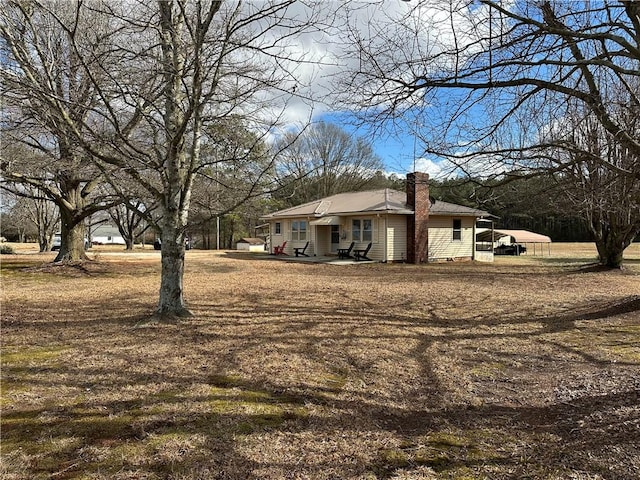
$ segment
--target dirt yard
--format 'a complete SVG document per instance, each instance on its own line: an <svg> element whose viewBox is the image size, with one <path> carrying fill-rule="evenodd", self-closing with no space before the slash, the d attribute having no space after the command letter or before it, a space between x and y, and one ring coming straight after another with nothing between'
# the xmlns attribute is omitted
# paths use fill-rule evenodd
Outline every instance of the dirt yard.
<svg viewBox="0 0 640 480"><path fill-rule="evenodd" d="M624 271L603 271L586 265L596 257L592 245L553 245L551 255L497 258L495 263L454 262L422 266L373 264L341 266L296 263L248 254L188 251L184 295L195 316L176 325L139 325L154 308L159 286L159 253L151 250L94 249L92 262L76 267L51 266L54 254L39 254L29 248L18 248L19 255L2 255L2 413L0 478L5 480L58 479L334 479L589 479L636 480L640 477L640 244L629 248Z"/></svg>

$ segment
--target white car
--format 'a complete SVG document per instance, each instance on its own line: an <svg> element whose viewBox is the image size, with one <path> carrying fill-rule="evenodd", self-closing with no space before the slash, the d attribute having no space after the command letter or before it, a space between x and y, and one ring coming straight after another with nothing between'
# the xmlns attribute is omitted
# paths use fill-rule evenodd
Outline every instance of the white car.
<svg viewBox="0 0 640 480"><path fill-rule="evenodd" d="M52 247L52 249L50 250L54 251L59 250L61 247L61 235L59 234L55 234L54 237Z"/></svg>

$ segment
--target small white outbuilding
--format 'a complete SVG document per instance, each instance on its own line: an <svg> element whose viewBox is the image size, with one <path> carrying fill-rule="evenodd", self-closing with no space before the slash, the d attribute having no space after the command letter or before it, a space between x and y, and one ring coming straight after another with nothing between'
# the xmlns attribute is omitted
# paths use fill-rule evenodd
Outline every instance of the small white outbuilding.
<svg viewBox="0 0 640 480"><path fill-rule="evenodd" d="M252 252L265 252L265 241L261 239L257 238L243 238L237 242L237 250L240 250Z"/></svg>

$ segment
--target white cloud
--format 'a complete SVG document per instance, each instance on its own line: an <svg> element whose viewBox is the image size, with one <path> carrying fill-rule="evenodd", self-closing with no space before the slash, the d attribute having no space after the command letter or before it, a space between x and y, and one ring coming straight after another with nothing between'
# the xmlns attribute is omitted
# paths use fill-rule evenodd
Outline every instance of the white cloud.
<svg viewBox="0 0 640 480"><path fill-rule="evenodd" d="M339 111L348 112L350 108L357 108L367 92L371 93L380 88L380 83L370 76L372 64L358 55L353 40L359 40L378 53L371 61L375 60L383 69L388 68L392 74L405 79L414 79L415 75L424 74L428 68L441 68L441 64L430 64L423 59L450 48L456 41L459 45L472 42L481 32L474 28L478 19L486 17L487 7L482 5L469 6L469 2L461 0L429 0L405 2L398 0L294 3L290 13L302 17L310 14L310 8L320 8L319 18L327 24L324 28L306 32L286 40L289 59L280 63L290 74L281 92L265 92L265 99L271 99L268 116L279 118L285 129L305 124L310 119L317 119L328 113ZM433 177L451 176L455 168L427 159L416 160ZM364 74L358 88L340 91L356 71ZM285 27L278 27L269 33L274 39L286 32ZM410 170L412 161L402 161ZM401 67L393 68L399 60Z"/></svg>
<svg viewBox="0 0 640 480"><path fill-rule="evenodd" d="M357 107L361 102L363 95L381 89L380 82L374 80L376 65L382 69L381 74L390 74L406 80L413 80L416 75L425 73L425 69L442 67L424 60L451 47L456 41L458 45L471 43L477 33L472 27L475 19L486 7L467 8L467 2L459 0L451 7L451 0L436 0L404 2L400 0L367 1L295 3L289 15L303 17L315 15L324 27L305 32L287 40L287 58L279 64L291 74L290 79L284 86L285 91L293 93L285 112L285 121L292 123L306 120L313 110L314 117L336 109L337 103L343 108ZM363 42L368 50L374 52L374 58L366 59L359 54L356 42ZM353 89L345 88L357 71L363 74L363 82ZM288 33L284 25L269 32L270 41ZM312 13L310 8L319 9Z"/></svg>
<svg viewBox="0 0 640 480"><path fill-rule="evenodd" d="M442 167L437 163L429 159L425 158L420 158L415 161L415 171L417 171L429 174L430 178L436 179L440 179L444 173Z"/></svg>

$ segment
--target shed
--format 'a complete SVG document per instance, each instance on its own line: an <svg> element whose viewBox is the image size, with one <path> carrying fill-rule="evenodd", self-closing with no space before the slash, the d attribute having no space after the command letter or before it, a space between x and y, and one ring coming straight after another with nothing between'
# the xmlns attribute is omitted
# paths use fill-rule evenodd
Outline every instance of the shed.
<svg viewBox="0 0 640 480"><path fill-rule="evenodd" d="M252 252L265 252L265 241L261 239L257 238L241 238L237 243L237 250L242 250Z"/></svg>

